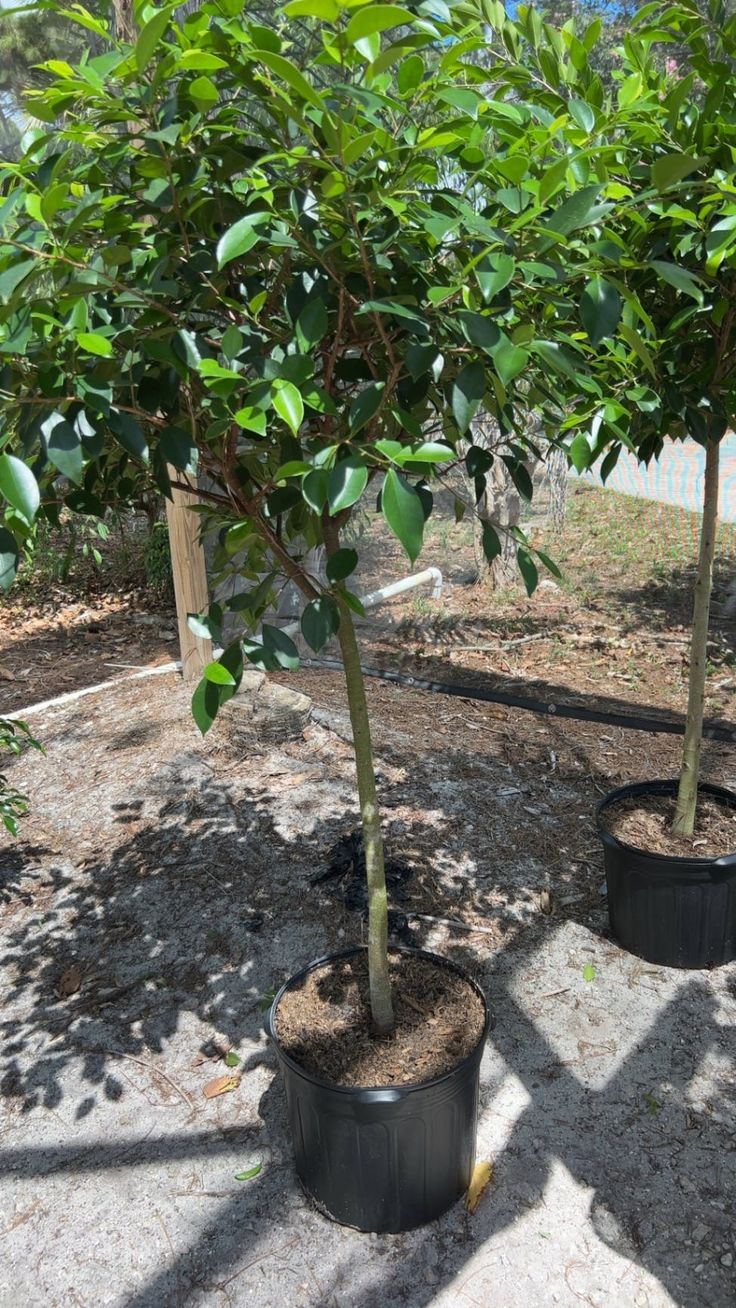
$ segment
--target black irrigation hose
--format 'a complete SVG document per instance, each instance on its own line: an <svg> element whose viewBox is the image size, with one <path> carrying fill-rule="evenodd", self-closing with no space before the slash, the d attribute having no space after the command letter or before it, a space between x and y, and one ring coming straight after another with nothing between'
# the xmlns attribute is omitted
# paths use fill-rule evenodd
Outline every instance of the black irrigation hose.
<svg viewBox="0 0 736 1308"><path fill-rule="evenodd" d="M591 722L625 729L677 735L684 735L685 723L640 716L636 714L608 712L552 702L544 702L528 696L422 679L396 672L364 667L363 672L365 676L382 679L408 688L513 707L547 716ZM703 731L704 739L736 743L736 727L706 722ZM309 668L323 668L342 671L342 662L332 659L301 659L301 666Z"/></svg>

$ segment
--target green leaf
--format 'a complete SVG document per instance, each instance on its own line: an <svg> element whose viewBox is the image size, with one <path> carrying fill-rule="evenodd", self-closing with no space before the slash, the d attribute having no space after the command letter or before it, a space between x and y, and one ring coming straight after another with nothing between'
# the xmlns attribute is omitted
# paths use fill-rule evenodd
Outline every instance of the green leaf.
<svg viewBox="0 0 736 1308"><path fill-rule="evenodd" d="M368 4L353 15L348 24L345 33L346 39L354 45L362 39L375 33L379 33L399 25L414 25L417 16L406 8L387 4Z"/></svg>
<svg viewBox="0 0 736 1308"><path fill-rule="evenodd" d="M296 325L295 331L298 348L302 353L308 353L322 340L326 333L328 325L327 309L322 299L316 298L309 301L299 316Z"/></svg>
<svg viewBox="0 0 736 1308"><path fill-rule="evenodd" d="M536 549L537 556L550 573L558 579L562 579L563 574L560 568L546 552L540 549Z"/></svg>
<svg viewBox="0 0 736 1308"><path fill-rule="evenodd" d="M243 336L238 327L235 327L235 323L231 323L225 332L222 332L222 339L220 342L220 349L225 355L226 360L231 363L241 353L243 346Z"/></svg>
<svg viewBox="0 0 736 1308"><path fill-rule="evenodd" d="M380 407L382 402L385 385L383 381L371 383L362 390L353 401L350 407L348 418L351 435L354 435L370 422Z"/></svg>
<svg viewBox="0 0 736 1308"><path fill-rule="evenodd" d="M501 334L495 320L488 316L468 311L460 311L458 315L460 320L463 332L469 342L481 349L491 352L499 345Z"/></svg>
<svg viewBox="0 0 736 1308"><path fill-rule="evenodd" d="M328 475L327 488L327 497L331 515L333 516L342 510L350 507L359 500L365 489L368 479L368 469L363 459L357 455L352 455L337 463Z"/></svg>
<svg viewBox="0 0 736 1308"><path fill-rule="evenodd" d="M582 977L587 982L591 982L595 979L596 973L595 966L591 963L586 963L582 969Z"/></svg>
<svg viewBox="0 0 736 1308"><path fill-rule="evenodd" d="M212 71L221 69L227 66L226 62L213 53L198 49L190 49L183 51L178 60L179 66L187 70L204 71Z"/></svg>
<svg viewBox="0 0 736 1308"><path fill-rule="evenodd" d="M485 256L483 260L475 266L474 272L483 298L486 302L491 300L512 281L516 267L514 259L509 255L501 253Z"/></svg>
<svg viewBox="0 0 736 1308"><path fill-rule="evenodd" d="M170 23L174 6L169 6L155 13L144 25L135 43L135 60L139 72L144 71L151 59L160 40Z"/></svg>
<svg viewBox="0 0 736 1308"><path fill-rule="evenodd" d="M234 686L236 683L235 679L230 672L217 661L213 661L205 667L203 674L207 681L211 682L217 685L228 686Z"/></svg>
<svg viewBox="0 0 736 1308"><path fill-rule="evenodd" d="M428 330L424 321L420 318L418 309L412 310L399 301L383 300L368 300L356 312L356 316L368 313L379 313L399 317L411 323L419 334L426 335Z"/></svg>
<svg viewBox="0 0 736 1308"><path fill-rule="evenodd" d="M0 590L7 592L12 585L16 574L19 560L18 546L14 537L6 528L0 526Z"/></svg>
<svg viewBox="0 0 736 1308"><path fill-rule="evenodd" d="M303 499L314 512L321 513L327 501L328 479L328 473L322 469L315 469L304 477L301 489Z"/></svg>
<svg viewBox="0 0 736 1308"><path fill-rule="evenodd" d="M191 705L193 718L203 736L209 731L216 717L220 707L220 698L218 688L215 684L203 678L198 685L192 697Z"/></svg>
<svg viewBox="0 0 736 1308"><path fill-rule="evenodd" d="M528 595L531 596L534 592L538 583L538 571L534 562L531 556L527 550L520 547L517 551L517 561L525 586Z"/></svg>
<svg viewBox="0 0 736 1308"><path fill-rule="evenodd" d="M265 435L267 427L265 414L260 410L250 407L245 407L240 409L234 414L233 419L236 424L245 430L249 430L259 435Z"/></svg>
<svg viewBox="0 0 736 1308"><path fill-rule="evenodd" d="M651 167L651 176L652 184L660 191L682 180L698 169L706 162L703 158L695 157L682 153L676 153L660 157Z"/></svg>
<svg viewBox="0 0 736 1308"><path fill-rule="evenodd" d="M78 333L76 337L77 343L80 348L91 354L102 357L111 357L113 353L113 347L111 341L107 338L98 333Z"/></svg>
<svg viewBox="0 0 736 1308"><path fill-rule="evenodd" d="M472 420L479 408L485 394L486 385L485 370L479 362L473 362L465 365L453 382L451 402L453 415L460 433L464 434L470 426Z"/></svg>
<svg viewBox="0 0 736 1308"><path fill-rule="evenodd" d="M591 343L595 348L606 338L614 334L618 325L622 309L622 299L617 289L603 278L595 277L588 282L580 302L580 316Z"/></svg>
<svg viewBox="0 0 736 1308"><path fill-rule="evenodd" d="M561 235L567 235L590 221L591 215L595 215L599 208L597 202L601 189L601 184L585 186L563 201L543 223L543 227Z"/></svg>
<svg viewBox="0 0 736 1308"><path fill-rule="evenodd" d="M364 618L366 617L366 611L362 602L359 597L349 590L345 588L341 593L341 597L343 601L351 611Z"/></svg>
<svg viewBox="0 0 736 1308"><path fill-rule="evenodd" d="M426 463L437 463L449 461L456 457L456 453L450 446L436 442L424 442L412 449L404 451L400 459L395 460L403 465L417 462Z"/></svg>
<svg viewBox="0 0 736 1308"><path fill-rule="evenodd" d="M35 258L11 265L0 274L0 299L9 299L22 281L34 270L39 266Z"/></svg>
<svg viewBox="0 0 736 1308"><path fill-rule="evenodd" d="M656 379L657 375L652 355L640 334L635 328L622 322L618 327L619 334L629 345L639 358L652 377Z"/></svg>
<svg viewBox="0 0 736 1308"><path fill-rule="evenodd" d="M595 125L595 112L591 105L584 101L577 99L571 99L568 104L568 110L570 115L578 126L588 133L592 131Z"/></svg>
<svg viewBox="0 0 736 1308"><path fill-rule="evenodd" d="M269 50L261 49L253 53L250 57L263 64L283 80L296 94L303 101L322 111L326 109L320 97L314 88L292 62L283 56Z"/></svg>
<svg viewBox="0 0 736 1308"><path fill-rule="evenodd" d="M334 0L293 0L284 7L284 13L289 17L310 17L323 20L327 22L333 22L339 14L339 8Z"/></svg>
<svg viewBox="0 0 736 1308"><path fill-rule="evenodd" d="M82 482L83 462L83 451L81 439L77 431L58 412L54 412L40 424L48 458L61 474L67 477L77 485Z"/></svg>
<svg viewBox="0 0 736 1308"><path fill-rule="evenodd" d="M189 433L182 429L171 426L161 432L159 443L159 449L164 460L178 471L195 475L198 467L198 451Z"/></svg>
<svg viewBox="0 0 736 1308"><path fill-rule="evenodd" d="M521 460L506 456L503 460L514 484L520 494L527 502L531 502L533 497L533 481L527 468Z"/></svg>
<svg viewBox="0 0 736 1308"><path fill-rule="evenodd" d="M383 516L390 529L403 546L412 564L416 561L422 548L425 517L421 499L414 489L394 470L390 469L386 474L382 490L381 505Z"/></svg>
<svg viewBox="0 0 736 1308"><path fill-rule="evenodd" d="M200 76L192 82L189 88L189 94L199 109L206 110L218 103L220 95L214 82L208 76Z"/></svg>
<svg viewBox="0 0 736 1308"><path fill-rule="evenodd" d="M322 595L307 605L303 611L301 618L301 631L310 648L317 652L321 650L338 630L340 623L339 608L330 595Z"/></svg>
<svg viewBox="0 0 736 1308"><path fill-rule="evenodd" d="M482 545L484 556L490 565L496 557L500 556L502 548L499 537L494 527L488 522L482 522Z"/></svg>
<svg viewBox="0 0 736 1308"><path fill-rule="evenodd" d="M239 1066L242 1060L234 1051L229 1051L224 1059L226 1066L233 1068Z"/></svg>
<svg viewBox="0 0 736 1308"><path fill-rule="evenodd" d="M567 350L558 343L554 342L537 340L530 344L530 350L539 356L551 368L577 382L580 375L585 375L585 368L572 351Z"/></svg>
<svg viewBox="0 0 736 1308"><path fill-rule="evenodd" d="M276 412L290 428L293 434L297 435L304 416L304 406L300 391L290 382L274 383L273 406Z"/></svg>
<svg viewBox="0 0 736 1308"><path fill-rule="evenodd" d="M187 613L187 625L194 635L201 639L215 641L220 639L221 631L221 610L215 609L215 613L210 609L207 614Z"/></svg>
<svg viewBox="0 0 736 1308"><path fill-rule="evenodd" d="M493 358L495 369L505 387L525 369L530 357L528 351L515 345L509 341L505 341L500 347L494 351Z"/></svg>
<svg viewBox="0 0 736 1308"><path fill-rule="evenodd" d="M234 1179L241 1182L250 1180L259 1175L262 1169L262 1163L258 1163L249 1169L234 1175Z"/></svg>
<svg viewBox="0 0 736 1308"><path fill-rule="evenodd" d="M602 483L605 485L607 478L616 466L622 447L618 442L608 452L602 462L600 468L599 473Z"/></svg>
<svg viewBox="0 0 736 1308"><path fill-rule="evenodd" d="M422 79L424 72L424 62L420 55L415 53L406 58L400 65L396 74L398 90L402 96L406 96L416 89Z"/></svg>
<svg viewBox="0 0 736 1308"><path fill-rule="evenodd" d="M29 523L33 521L40 504L40 493L34 474L18 457L8 454L0 454L0 493Z"/></svg>
<svg viewBox="0 0 736 1308"><path fill-rule="evenodd" d="M149 455L148 446L139 423L130 414L112 410L108 418L109 425L117 440L124 449L134 457L144 462L148 461Z"/></svg>
<svg viewBox="0 0 736 1308"><path fill-rule="evenodd" d="M353 573L359 563L357 551L351 548L339 548L327 562L326 573L328 580L333 584L343 580Z"/></svg>
<svg viewBox="0 0 736 1308"><path fill-rule="evenodd" d="M620 108L627 107L640 97L643 88L643 84L641 74L637 73L632 73L620 84L618 92L618 103Z"/></svg>
<svg viewBox="0 0 736 1308"><path fill-rule="evenodd" d="M412 344L406 352L405 363L409 374L415 381L426 373L431 371L435 383L439 380L444 362L444 357L433 344Z"/></svg>
<svg viewBox="0 0 736 1308"><path fill-rule="evenodd" d="M650 265L657 273L661 279L676 289L692 297L701 306L704 301L703 292L697 283L697 279L686 270L678 265L662 260L653 260Z"/></svg>
<svg viewBox="0 0 736 1308"><path fill-rule="evenodd" d="M288 670L297 670L299 663L299 653L293 642L283 631L268 624L263 624L261 635L264 647L277 663Z"/></svg>
<svg viewBox="0 0 736 1308"><path fill-rule="evenodd" d="M230 227L219 240L217 247L218 268L221 269L233 260L248 252L261 238L258 229L273 218L269 210L261 210L246 215Z"/></svg>
<svg viewBox="0 0 736 1308"><path fill-rule="evenodd" d="M586 435L580 433L576 435L568 448L568 453L570 460L578 473L584 472L591 464L593 451Z"/></svg>

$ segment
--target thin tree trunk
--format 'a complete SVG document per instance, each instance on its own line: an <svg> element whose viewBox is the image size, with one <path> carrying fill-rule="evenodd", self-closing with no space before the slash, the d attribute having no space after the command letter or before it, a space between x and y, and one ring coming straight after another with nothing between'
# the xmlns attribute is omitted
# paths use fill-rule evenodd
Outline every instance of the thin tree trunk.
<svg viewBox="0 0 736 1308"><path fill-rule="evenodd" d="M706 452L703 518L702 522L695 594L689 672L689 692L685 736L675 816L673 829L676 834L692 836L695 822L704 711L708 630L713 578L713 567L718 519L719 469L719 443L708 441Z"/></svg>
<svg viewBox="0 0 736 1308"><path fill-rule="evenodd" d="M351 612L344 603L340 603L340 624L338 635L343 661L353 735L368 892L368 954L370 997L373 1029L376 1035L388 1035L393 1028L394 1020L388 964L388 904L384 863L384 851L377 800L370 724L359 652Z"/></svg>

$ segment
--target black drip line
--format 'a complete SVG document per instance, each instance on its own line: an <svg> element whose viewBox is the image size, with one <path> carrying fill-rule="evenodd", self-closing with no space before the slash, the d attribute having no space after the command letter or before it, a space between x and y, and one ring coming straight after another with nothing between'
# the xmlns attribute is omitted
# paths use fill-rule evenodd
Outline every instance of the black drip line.
<svg viewBox="0 0 736 1308"><path fill-rule="evenodd" d="M589 722L631 730L684 736L685 722L642 716L635 712L627 713L609 712L550 701L543 701L530 696L426 679L389 670L363 667L364 676L380 679L411 689L512 707L550 717ZM736 743L736 726L711 723L704 724L703 739ZM301 659L301 667L342 671L344 666L338 659Z"/></svg>

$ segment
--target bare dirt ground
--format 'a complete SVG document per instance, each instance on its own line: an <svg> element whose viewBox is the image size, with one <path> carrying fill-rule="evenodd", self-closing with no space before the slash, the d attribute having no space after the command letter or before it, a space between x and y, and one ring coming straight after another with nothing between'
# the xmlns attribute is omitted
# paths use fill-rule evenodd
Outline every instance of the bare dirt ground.
<svg viewBox="0 0 736 1308"><path fill-rule="evenodd" d="M0 959L4 1000L0 1026L0 1306L96 1307L441 1308L496 1303L502 1308L588 1304L598 1308L730 1308L736 1297L735 966L694 974L652 967L621 951L608 937L594 804L613 784L676 771L677 738L602 728L370 682L379 784L389 851L412 868L398 903L402 935L464 963L489 995L494 1024L482 1067L478 1157L494 1163L493 1181L472 1218L460 1204L437 1224L406 1236L370 1237L336 1227L311 1208L293 1176L283 1094L261 1022L272 989L309 959L362 937L362 915L344 904L339 881L310 886L357 820L345 698L337 673L304 669L289 682L314 697L315 713L301 740L234 753L224 726L201 741L189 715L186 692L174 674L129 683L29 718L48 756L25 755L10 771L33 803L19 840L0 850ZM528 602L516 595L490 602L463 580L471 549L429 543L445 561L451 584L437 605L418 597L362 632L371 661L404 653L407 666L443 666L447 673L521 684L531 677L585 702L645 703L669 712L681 705L689 556L650 560L648 598L632 591L631 558L614 577L613 547L631 528L628 514L592 564L591 528L602 524L586 495L563 546L582 574ZM711 712L733 718L733 647L727 615L714 629ZM734 748L706 742L704 774L736 787ZM51 694L29 678L0 682L5 710ZM11 636L0 656L11 672L34 663ZM205 1086L230 1071L240 1082L228 1093L208 1099ZM39 632L56 668L63 635ZM71 675L101 680L103 657ZM234 1177L260 1163L262 1171L248 1182Z"/></svg>

